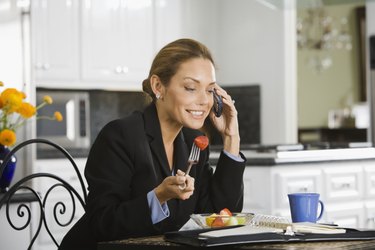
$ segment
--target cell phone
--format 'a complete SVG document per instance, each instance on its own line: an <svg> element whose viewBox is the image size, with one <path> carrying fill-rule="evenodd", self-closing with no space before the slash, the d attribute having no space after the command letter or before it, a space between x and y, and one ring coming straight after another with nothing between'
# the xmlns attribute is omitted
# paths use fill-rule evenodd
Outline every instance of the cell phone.
<svg viewBox="0 0 375 250"><path fill-rule="evenodd" d="M223 109L223 104L222 97L220 96L216 93L216 89L214 89L213 94L213 96L214 104L212 108L214 113L216 117L220 117L222 113Z"/></svg>

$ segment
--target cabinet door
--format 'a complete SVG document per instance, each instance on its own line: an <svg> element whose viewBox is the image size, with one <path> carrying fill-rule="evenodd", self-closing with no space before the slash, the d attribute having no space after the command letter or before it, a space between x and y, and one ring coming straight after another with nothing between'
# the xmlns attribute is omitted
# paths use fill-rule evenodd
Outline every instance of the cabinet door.
<svg viewBox="0 0 375 250"><path fill-rule="evenodd" d="M275 208L289 208L288 193L295 193L316 192L322 194L321 185L321 171L319 168L315 167L310 168L304 167L303 171L296 171L297 167L292 167L288 168L281 168L275 171L274 178L276 185L274 190L276 201Z"/></svg>
<svg viewBox="0 0 375 250"><path fill-rule="evenodd" d="M365 198L374 198L375 196L375 170L374 166L369 165L371 166L366 166L364 169L364 178L365 178L364 182L365 188L364 187L365 193Z"/></svg>
<svg viewBox="0 0 375 250"><path fill-rule="evenodd" d="M327 168L323 170L326 190L326 201L346 201L349 199L354 200L360 200L363 196L363 175L361 166L357 163L351 165L350 163L346 164L344 163L331 168Z"/></svg>
<svg viewBox="0 0 375 250"><path fill-rule="evenodd" d="M365 202L365 213L364 224L364 228L370 228L375 229L375 202L373 201L369 201L371 202Z"/></svg>
<svg viewBox="0 0 375 250"><path fill-rule="evenodd" d="M78 21L79 1L67 0L56 0L52 1L46 0L33 0L31 7L31 31L33 48L32 51L32 58L33 70L37 86L43 85L43 82L60 81L71 81L78 80L79 74L79 65L78 40L79 28Z"/></svg>
<svg viewBox="0 0 375 250"><path fill-rule="evenodd" d="M187 0L154 0L155 4L155 17L156 23L155 27L156 35L156 49L157 51L167 44L173 41L182 37L182 22L183 14L187 7Z"/></svg>
<svg viewBox="0 0 375 250"><path fill-rule="evenodd" d="M322 222L333 223L338 225L342 227L357 228L364 228L364 217L365 219L363 203L355 202L353 203L325 203L325 208L323 216Z"/></svg>
<svg viewBox="0 0 375 250"><path fill-rule="evenodd" d="M147 77L154 50L153 19L153 2L150 0L87 0L83 2L82 11L82 76L84 81L109 82L126 82L126 86L120 86L124 88L129 87L141 88L141 82Z"/></svg>

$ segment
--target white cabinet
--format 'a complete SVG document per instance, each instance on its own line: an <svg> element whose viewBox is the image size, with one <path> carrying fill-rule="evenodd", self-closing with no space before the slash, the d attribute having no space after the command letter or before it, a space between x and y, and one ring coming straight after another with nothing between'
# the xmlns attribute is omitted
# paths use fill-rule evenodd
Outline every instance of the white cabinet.
<svg viewBox="0 0 375 250"><path fill-rule="evenodd" d="M32 73L37 87L60 88L101 89L126 90L141 90L143 81L148 75L154 57L161 47L172 41L182 37L184 13L189 5L189 0L86 0L82 1L66 0L33 0L31 9L32 31Z"/></svg>
<svg viewBox="0 0 375 250"><path fill-rule="evenodd" d="M375 199L374 195L375 185L375 160L358 160L354 161L333 161L310 163L300 163L266 166L250 166L246 167L244 175L244 212L250 212L290 217L289 204L287 194L297 192L315 192L320 193L320 199L324 202L325 210L322 221L326 222L335 223L345 227L375 227Z"/></svg>
<svg viewBox="0 0 375 250"><path fill-rule="evenodd" d="M126 85L126 88L130 88L141 89L142 82L148 75L148 73L154 53L153 2L150 0L115 0L108 1L98 0L87 0L82 2L82 57L82 80L90 82L99 82L103 85L116 83L120 85Z"/></svg>
<svg viewBox="0 0 375 250"><path fill-rule="evenodd" d="M72 201L68 192L63 187L56 187L51 192L48 197L45 207L45 212L46 220L52 235L56 238L57 242L61 242L62 238L80 217L84 214L84 210L76 198L76 206L73 221L68 227L60 227L54 218L54 207L56 206L56 211L64 211L63 214L57 212L58 221L63 224L68 222L72 214L73 210ZM83 197L78 177L75 172L73 167L67 159L40 159L35 162L34 172L38 172L51 173L56 175L63 179L73 186L78 193ZM53 242L44 227L43 227L34 245L34 249L43 250L52 249L56 248ZM39 178L32 184L35 186L35 190L39 190L43 194L57 182L53 179L49 178ZM83 180L86 181L83 174L86 161L86 159L75 159L75 161L83 178ZM34 221L40 217L36 214L38 210L35 206L33 217ZM38 225L36 220L33 225ZM85 186L87 187L87 183L85 181ZM65 204L65 207L59 203ZM36 228L33 229L35 232Z"/></svg>
<svg viewBox="0 0 375 250"><path fill-rule="evenodd" d="M79 7L79 1L69 0L56 0L52 1L46 0L33 0L31 3L31 23L32 45L32 70L37 86L50 86L50 81L59 81L63 82L72 81L77 81L79 77L79 25L78 21Z"/></svg>
<svg viewBox="0 0 375 250"><path fill-rule="evenodd" d="M337 166L332 167L323 169L323 172L325 181L326 191L325 195L326 201L347 201L348 199L353 200L358 200L362 198L363 192L363 178L362 174L363 170L360 164L356 163L353 163L347 166L341 164L337 164Z"/></svg>
<svg viewBox="0 0 375 250"><path fill-rule="evenodd" d="M168 43L183 37L183 23L184 13L186 13L188 6L187 0L154 0L155 6L155 48L157 53L160 49Z"/></svg>

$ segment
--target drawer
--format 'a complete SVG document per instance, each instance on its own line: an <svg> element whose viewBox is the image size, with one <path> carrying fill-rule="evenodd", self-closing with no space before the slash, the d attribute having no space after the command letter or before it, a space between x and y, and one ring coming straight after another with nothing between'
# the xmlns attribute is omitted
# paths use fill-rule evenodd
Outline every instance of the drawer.
<svg viewBox="0 0 375 250"><path fill-rule="evenodd" d="M373 166L371 167L365 167L364 170L364 176L365 194L365 198L374 198L375 196L375 167Z"/></svg>
<svg viewBox="0 0 375 250"><path fill-rule="evenodd" d="M364 228L370 228L375 229L375 201L370 201L372 202L366 202L365 205L365 213L364 224Z"/></svg>
<svg viewBox="0 0 375 250"><path fill-rule="evenodd" d="M342 227L357 228L363 228L364 224L364 208L361 202L356 203L350 203L338 204L334 205L325 203L325 209L322 222L333 223L338 225Z"/></svg>
<svg viewBox="0 0 375 250"><path fill-rule="evenodd" d="M363 195L363 189L362 185L363 179L363 174L361 166L354 166L352 167L339 167L327 169L324 170L325 189L325 197L326 201L348 201L348 199L354 199L359 200Z"/></svg>
<svg viewBox="0 0 375 250"><path fill-rule="evenodd" d="M275 174L275 183L278 184L274 186L275 190L274 190L276 201L275 208L289 208L289 204L288 195L290 193L313 192L321 193L321 172L319 168L315 170L308 170L288 172L283 172Z"/></svg>

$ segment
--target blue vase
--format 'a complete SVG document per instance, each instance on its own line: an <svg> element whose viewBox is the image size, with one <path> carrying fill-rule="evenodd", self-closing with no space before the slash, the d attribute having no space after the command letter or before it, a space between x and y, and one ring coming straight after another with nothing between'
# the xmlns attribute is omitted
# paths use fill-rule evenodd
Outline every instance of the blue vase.
<svg viewBox="0 0 375 250"><path fill-rule="evenodd" d="M8 163L5 168L0 179L0 193L7 192L13 178L16 167L16 162L17 160L15 156L13 155ZM2 163L5 158L10 151L8 147L6 146L0 145L0 163Z"/></svg>

